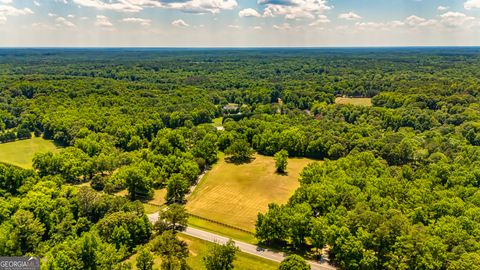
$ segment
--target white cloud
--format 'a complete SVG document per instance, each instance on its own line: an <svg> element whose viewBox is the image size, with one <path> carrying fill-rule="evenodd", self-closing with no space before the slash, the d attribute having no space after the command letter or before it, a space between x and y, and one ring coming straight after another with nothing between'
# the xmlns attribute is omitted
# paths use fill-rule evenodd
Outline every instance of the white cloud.
<svg viewBox="0 0 480 270"><path fill-rule="evenodd" d="M464 3L464 8L468 10L473 9L480 8L480 0L469 0Z"/></svg>
<svg viewBox="0 0 480 270"><path fill-rule="evenodd" d="M100 0L73 0L74 3L80 6L88 7L97 9L102 10L111 10L125 12L139 12L144 8L139 4L146 1L125 0L104 2ZM145 2L150 2L149 0Z"/></svg>
<svg viewBox="0 0 480 270"><path fill-rule="evenodd" d="M263 29L262 26L255 26L251 27L253 30L262 30Z"/></svg>
<svg viewBox="0 0 480 270"><path fill-rule="evenodd" d="M239 5L236 0L189 0L191 1L185 0L167 0L168 3L164 3L162 7L173 9L177 9L185 12L196 13L211 13L216 14L223 10L230 10L235 8ZM129 1L135 1L131 0Z"/></svg>
<svg viewBox="0 0 480 270"><path fill-rule="evenodd" d="M124 22L133 23L137 23L143 26L150 26L151 24L151 20L147 19L138 18L132 17L128 18L125 18L121 20Z"/></svg>
<svg viewBox="0 0 480 270"><path fill-rule="evenodd" d="M315 21L309 24L311 26L317 26L325 24L330 22L330 21L326 15L319 15Z"/></svg>
<svg viewBox="0 0 480 270"><path fill-rule="evenodd" d="M75 18L75 15L71 14L68 14L67 17L70 18Z"/></svg>
<svg viewBox="0 0 480 270"><path fill-rule="evenodd" d="M145 8L152 7L174 9L192 13L218 13L222 10L228 10L237 7L237 3L236 0L165 0L161 1L155 0L81 0L73 0L73 2L81 6L93 8L101 10L111 10L121 12L140 12Z"/></svg>
<svg viewBox="0 0 480 270"><path fill-rule="evenodd" d="M261 17L257 10L250 8L246 8L248 9L244 9L239 12L239 16L242 17Z"/></svg>
<svg viewBox="0 0 480 270"><path fill-rule="evenodd" d="M226 27L230 28L235 29L239 29L242 28L238 25L233 25L231 24Z"/></svg>
<svg viewBox="0 0 480 270"><path fill-rule="evenodd" d="M34 5L38 7L39 5L40 7L40 3L37 1L33 1Z"/></svg>
<svg viewBox="0 0 480 270"><path fill-rule="evenodd" d="M277 30L289 30L291 29L291 25L288 23L284 23L281 25L273 25L273 28Z"/></svg>
<svg viewBox="0 0 480 270"><path fill-rule="evenodd" d="M48 13L48 16L51 17L56 17L59 15L52 13Z"/></svg>
<svg viewBox="0 0 480 270"><path fill-rule="evenodd" d="M440 11L444 11L449 9L449 7L443 6L441 6L441 5L437 7L437 10Z"/></svg>
<svg viewBox="0 0 480 270"><path fill-rule="evenodd" d="M441 15L440 16L442 20L443 23L448 27L456 27L464 25L466 23L475 19L474 17L468 16L462 13L449 11Z"/></svg>
<svg viewBox="0 0 480 270"><path fill-rule="evenodd" d="M339 20L340 19L349 20L357 20L363 18L357 14L353 12L349 12L347 13L343 13L338 15Z"/></svg>
<svg viewBox="0 0 480 270"><path fill-rule="evenodd" d="M427 27L432 28L438 31L439 30L445 29L445 27L451 28L452 27L463 27L465 28L474 26L475 18L459 12L454 12L450 11L438 16L438 19L429 19L421 17L414 15L409 16L402 21L378 22L358 22L355 24L358 29L364 30L368 29L387 30L391 30L395 28L401 27L413 29L418 29Z"/></svg>
<svg viewBox="0 0 480 270"><path fill-rule="evenodd" d="M5 4L11 4L12 2L12 0L0 0L0 3Z"/></svg>
<svg viewBox="0 0 480 270"><path fill-rule="evenodd" d="M175 20L170 24L177 27L184 28L189 27L189 23L188 25L184 20L180 19L176 19L178 20Z"/></svg>
<svg viewBox="0 0 480 270"><path fill-rule="evenodd" d="M268 17L283 16L287 19L300 19L305 18L314 19L316 15L320 14L327 10L331 10L331 7L327 5L327 0L259 0L258 3L265 6L263 14L264 17Z"/></svg>
<svg viewBox="0 0 480 270"><path fill-rule="evenodd" d="M72 28L77 26L63 17L57 17L55 20L57 26L64 26Z"/></svg>
<svg viewBox="0 0 480 270"><path fill-rule="evenodd" d="M432 19L426 19L415 15L411 15L405 19L405 24L412 27L423 26L430 26L436 24L437 21Z"/></svg>
<svg viewBox="0 0 480 270"><path fill-rule="evenodd" d="M20 9L18 9L12 6L6 5L0 5L0 24L6 23L8 15L9 16L17 16L24 15L33 14L34 12L28 8ZM4 1L6 0L2 0Z"/></svg>
<svg viewBox="0 0 480 270"><path fill-rule="evenodd" d="M110 21L109 18L103 15L97 15L96 18L95 25L101 27L108 28L113 27L113 25Z"/></svg>

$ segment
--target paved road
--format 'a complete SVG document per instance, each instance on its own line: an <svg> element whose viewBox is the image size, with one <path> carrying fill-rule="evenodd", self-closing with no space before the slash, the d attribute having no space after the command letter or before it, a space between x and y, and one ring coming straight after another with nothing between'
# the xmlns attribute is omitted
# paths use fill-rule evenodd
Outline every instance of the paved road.
<svg viewBox="0 0 480 270"><path fill-rule="evenodd" d="M267 259L272 261L281 262L284 258L286 254L283 253L261 248L257 246L250 244L234 240L236 246L238 246L241 251L247 253ZM229 239L225 237L212 233L191 227L187 227L183 234L187 235L207 241L211 242L215 242L219 244L225 244ZM326 263L321 263L309 261L312 270L335 270L336 268ZM153 223L158 220L158 213L148 215L149 220Z"/></svg>

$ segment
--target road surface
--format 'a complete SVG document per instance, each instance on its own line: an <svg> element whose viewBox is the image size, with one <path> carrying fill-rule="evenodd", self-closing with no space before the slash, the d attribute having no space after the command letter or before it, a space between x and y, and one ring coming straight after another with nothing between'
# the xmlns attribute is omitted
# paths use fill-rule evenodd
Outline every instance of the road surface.
<svg viewBox="0 0 480 270"><path fill-rule="evenodd" d="M240 251L264 258L273 261L280 262L284 259L285 255L284 253L274 251L266 249L250 244L239 241L234 240L235 244L239 247ZM182 232L183 234L211 242L215 242L219 244L224 244L230 239L213 233L190 227L187 227L185 231ZM312 270L335 270L336 268L332 266L327 263L321 263L309 261ZM158 220L158 213L148 215L149 220L153 223Z"/></svg>

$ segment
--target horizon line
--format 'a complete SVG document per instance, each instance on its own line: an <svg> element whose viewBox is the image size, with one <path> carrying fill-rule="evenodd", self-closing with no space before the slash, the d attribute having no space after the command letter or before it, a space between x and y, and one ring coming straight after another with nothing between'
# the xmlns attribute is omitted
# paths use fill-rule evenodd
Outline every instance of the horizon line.
<svg viewBox="0 0 480 270"><path fill-rule="evenodd" d="M341 49L386 48L480 48L480 45L371 45L345 46L341 45L337 46L198 46L194 47L182 46L0 46L0 49Z"/></svg>

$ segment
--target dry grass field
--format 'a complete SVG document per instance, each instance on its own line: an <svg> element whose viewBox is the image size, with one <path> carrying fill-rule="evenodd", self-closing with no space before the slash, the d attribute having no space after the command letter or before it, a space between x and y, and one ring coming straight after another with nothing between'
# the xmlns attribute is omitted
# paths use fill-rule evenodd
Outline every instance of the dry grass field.
<svg viewBox="0 0 480 270"><path fill-rule="evenodd" d="M353 98L339 97L335 99L335 103L338 104L350 104L358 106L372 106L371 98Z"/></svg>
<svg viewBox="0 0 480 270"><path fill-rule="evenodd" d="M227 163L223 157L219 161L207 174L202 180L188 200L187 207L189 213L237 227L252 231L254 230L257 213L266 211L269 203L273 202L280 203L286 203L288 199L299 185L298 180L299 174L304 167L313 160L302 158L290 158L288 164L288 175L280 175L275 172L275 163L272 157L256 155L254 160L250 163L237 165L232 163Z"/></svg>
<svg viewBox="0 0 480 270"><path fill-rule="evenodd" d="M49 151L54 152L59 151L59 148L52 141L44 139L40 137L35 137L31 139L22 140L0 144L0 162L2 162L18 166L23 168L30 169L32 168L32 159L35 153L44 153Z"/></svg>

